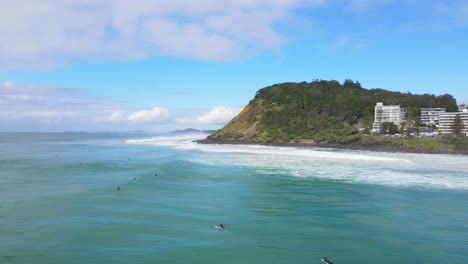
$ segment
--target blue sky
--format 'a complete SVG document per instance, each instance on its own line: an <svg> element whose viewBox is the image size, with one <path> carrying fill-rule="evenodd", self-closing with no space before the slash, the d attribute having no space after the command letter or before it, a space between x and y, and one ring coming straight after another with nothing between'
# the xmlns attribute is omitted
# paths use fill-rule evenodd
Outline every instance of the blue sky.
<svg viewBox="0 0 468 264"><path fill-rule="evenodd" d="M115 131L145 130L150 131L166 131L183 127L218 128L230 120L253 96L258 89L275 83L291 81L310 81L314 79L358 80L367 88L377 88L416 93L453 94L459 102L468 101L468 1L390 0L269 0L217 0L188 1L136 0L36 1L32 0L0 1L0 131L61 131L66 130Z"/></svg>

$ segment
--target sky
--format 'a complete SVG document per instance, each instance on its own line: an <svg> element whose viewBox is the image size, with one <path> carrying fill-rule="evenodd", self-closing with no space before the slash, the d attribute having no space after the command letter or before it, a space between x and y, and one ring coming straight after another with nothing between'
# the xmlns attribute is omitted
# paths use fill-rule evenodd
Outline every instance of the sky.
<svg viewBox="0 0 468 264"><path fill-rule="evenodd" d="M163 132L191 127L202 129L218 129L234 117L253 97L258 89L277 83L310 81L318 79L343 81L347 79L358 80L365 88L380 88L411 93L452 94L459 103L468 102L468 0L462 0L186 0L15 0L0 0L0 131L27 131L50 132L73 131L134 131Z"/></svg>

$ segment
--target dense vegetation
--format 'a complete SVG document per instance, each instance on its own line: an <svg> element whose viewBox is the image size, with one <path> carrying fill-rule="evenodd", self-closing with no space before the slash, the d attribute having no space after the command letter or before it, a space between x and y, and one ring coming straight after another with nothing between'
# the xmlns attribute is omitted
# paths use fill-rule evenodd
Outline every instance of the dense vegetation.
<svg viewBox="0 0 468 264"><path fill-rule="evenodd" d="M452 96L447 94L439 96L428 94L419 95L408 93L394 92L381 89L364 89L359 82L347 80L342 84L337 81L316 80L309 83L283 83L260 89L241 113L222 129L212 134L209 138L225 140L239 140L259 142L284 143L335 143L348 144L363 140L363 136L369 133L373 122L375 102L382 102L386 105L399 105L408 109L409 119L416 120L411 123L419 122L419 108L426 107L440 107L445 108L449 111L457 111L456 101Z"/></svg>

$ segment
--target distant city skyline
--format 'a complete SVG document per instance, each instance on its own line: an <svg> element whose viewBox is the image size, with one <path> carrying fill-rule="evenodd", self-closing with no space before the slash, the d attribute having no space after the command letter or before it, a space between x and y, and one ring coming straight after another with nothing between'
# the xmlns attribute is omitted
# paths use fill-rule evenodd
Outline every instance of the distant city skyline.
<svg viewBox="0 0 468 264"><path fill-rule="evenodd" d="M244 107L260 88L277 83L309 81L318 79L343 81L348 78L358 81L366 88L382 88L394 91L436 94L452 94L459 103L468 103L468 49L468 2L461 0L442 1L388 0L375 1L365 0L291 0L223 1L201 0L147 1L93 0L85 1L21 0L13 1L0 1L0 131L127 131L140 130L161 132L192 127L202 129L214 129L222 127Z"/></svg>

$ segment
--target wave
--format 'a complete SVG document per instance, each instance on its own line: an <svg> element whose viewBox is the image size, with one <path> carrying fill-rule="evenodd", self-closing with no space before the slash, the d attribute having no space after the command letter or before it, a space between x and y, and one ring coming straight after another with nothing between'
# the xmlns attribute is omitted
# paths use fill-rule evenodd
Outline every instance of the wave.
<svg viewBox="0 0 468 264"><path fill-rule="evenodd" d="M210 134L200 133L193 134L173 135L164 136L160 136L148 138L136 139L126 140L126 144L146 145L150 145L163 146L179 148L187 148L191 149L196 143L192 141L203 139L205 138Z"/></svg>
<svg viewBox="0 0 468 264"><path fill-rule="evenodd" d="M193 160L200 163L204 163L247 166L253 169L258 173L264 174L289 175L297 177L308 177L354 183L378 184L387 186L410 187L420 187L454 189L461 189L468 190L468 156L448 155L372 152L368 151L325 149L309 149L289 147L280 147L256 145L214 145L198 144L193 141L205 138L207 134L193 134L178 136L165 136L134 140L128 140L127 144L146 144L169 147L206 153L206 155L196 155ZM227 155L216 155L223 152Z"/></svg>
<svg viewBox="0 0 468 264"><path fill-rule="evenodd" d="M131 144L141 144L172 147L182 149L195 149L207 152L228 153L234 153L260 155L273 155L316 158L338 159L359 160L390 161L396 161L401 159L399 159L351 153L333 151L325 149L307 149L291 147L280 147L257 145L240 145L218 144L198 144L194 141L206 138L209 134L188 134L190 135L167 136L163 136L141 139L131 140L127 140L126 143ZM403 162L409 162L411 161L403 160Z"/></svg>

